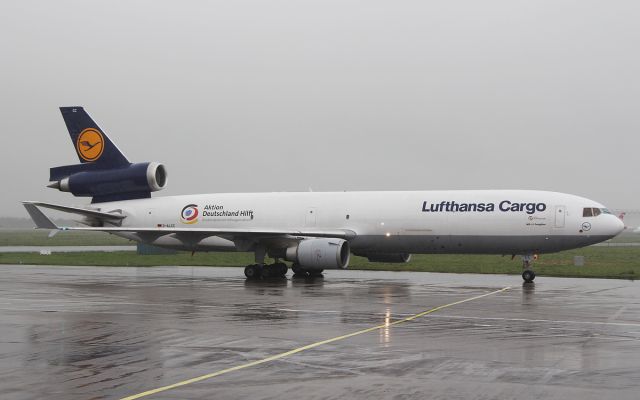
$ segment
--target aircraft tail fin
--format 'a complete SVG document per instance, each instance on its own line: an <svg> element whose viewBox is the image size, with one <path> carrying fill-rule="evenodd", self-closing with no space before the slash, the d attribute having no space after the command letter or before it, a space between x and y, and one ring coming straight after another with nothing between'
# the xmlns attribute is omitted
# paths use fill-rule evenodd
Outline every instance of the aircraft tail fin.
<svg viewBox="0 0 640 400"><path fill-rule="evenodd" d="M61 112L80 162L84 164L87 163L94 163L100 166L100 168L115 168L127 166L130 162L100 127L96 124L83 107L76 106L74 107L60 107Z"/></svg>

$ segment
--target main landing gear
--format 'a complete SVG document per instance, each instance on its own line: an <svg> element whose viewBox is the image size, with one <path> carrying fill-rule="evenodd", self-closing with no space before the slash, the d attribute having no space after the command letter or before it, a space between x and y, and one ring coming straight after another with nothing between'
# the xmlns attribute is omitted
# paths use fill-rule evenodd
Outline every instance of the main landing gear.
<svg viewBox="0 0 640 400"><path fill-rule="evenodd" d="M322 276L323 269L315 269L311 270L302 268L298 264L294 263L291 268L294 274L294 277L315 277Z"/></svg>
<svg viewBox="0 0 640 400"><path fill-rule="evenodd" d="M266 250L265 246L261 245L255 249L255 263L246 267L244 271L245 275L248 279L278 278L282 278L286 276L288 269L287 265L276 258L274 264L265 264Z"/></svg>
<svg viewBox="0 0 640 400"><path fill-rule="evenodd" d="M266 247L263 245L258 245L255 249L255 263L246 267L244 271L246 277L251 280L255 280L271 278L284 278L289 270L286 263L279 261L281 259L274 256L274 264L265 264L265 259L267 255ZM293 263L291 267L295 278L306 277L317 277L322 276L323 269L311 269L303 268L296 263Z"/></svg>
<svg viewBox="0 0 640 400"><path fill-rule="evenodd" d="M288 269L287 265L281 262L277 262L269 265L259 264L255 264L245 267L245 276L249 279L274 278L281 278L286 276Z"/></svg>
<svg viewBox="0 0 640 400"><path fill-rule="evenodd" d="M524 255L523 257L522 255L523 267L523 271L522 276L523 280L527 283L532 283L536 277L535 273L532 268L532 265L534 257L533 255Z"/></svg>

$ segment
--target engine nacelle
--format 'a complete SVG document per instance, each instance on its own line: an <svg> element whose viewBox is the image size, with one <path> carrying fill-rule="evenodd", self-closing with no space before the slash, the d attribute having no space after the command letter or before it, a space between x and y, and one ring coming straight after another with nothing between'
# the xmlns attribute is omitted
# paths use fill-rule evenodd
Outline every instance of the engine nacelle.
<svg viewBox="0 0 640 400"><path fill-rule="evenodd" d="M158 191L167 186L167 172L165 166L156 162L130 164L124 168L110 169L95 169L75 173L48 186L66 192L70 192L75 196L88 196L96 198L105 198L122 196L126 198L149 197L150 192Z"/></svg>
<svg viewBox="0 0 640 400"><path fill-rule="evenodd" d="M411 254L405 253L371 253L366 255L366 256L370 262L398 263L408 263L411 259Z"/></svg>
<svg viewBox="0 0 640 400"><path fill-rule="evenodd" d="M350 257L350 250L349 243L345 240L341 239L323 238L316 239L309 239L303 240L296 246L287 249L285 258L300 265L300 267L307 269L347 269Z"/></svg>

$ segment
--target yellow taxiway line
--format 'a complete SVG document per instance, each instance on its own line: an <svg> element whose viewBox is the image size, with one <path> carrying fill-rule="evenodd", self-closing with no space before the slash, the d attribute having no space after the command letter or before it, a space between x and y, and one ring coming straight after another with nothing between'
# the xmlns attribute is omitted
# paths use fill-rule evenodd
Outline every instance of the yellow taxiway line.
<svg viewBox="0 0 640 400"><path fill-rule="evenodd" d="M447 304L436 307L396 321L391 323L386 323L344 335L321 341L316 342L265 358L196 377L172 384L143 392L120 399L122 400L133 400L159 393L212 378L225 374L281 359L292 355L324 345L392 326L402 324L449 307L483 298L509 290L510 286L484 294L476 296Z"/></svg>

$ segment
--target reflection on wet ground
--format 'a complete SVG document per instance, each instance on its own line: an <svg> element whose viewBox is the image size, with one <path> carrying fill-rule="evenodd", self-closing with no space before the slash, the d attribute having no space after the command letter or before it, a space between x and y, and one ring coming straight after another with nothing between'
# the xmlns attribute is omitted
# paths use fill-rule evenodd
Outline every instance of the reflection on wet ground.
<svg viewBox="0 0 640 400"><path fill-rule="evenodd" d="M285 358L150 396L154 399L249 398L263 399L334 398L479 398L636 399L640 383L640 294L634 281L563 279L538 277L535 284L522 284L519 276L464 275L352 271L327 271L323 277L256 282L245 280L238 268L115 268L2 266L0 289L0 399L86 399L119 398L260 359L312 343L379 325L376 331L314 348ZM513 287L508 291L448 308L401 325L391 325L395 320L507 286Z"/></svg>

